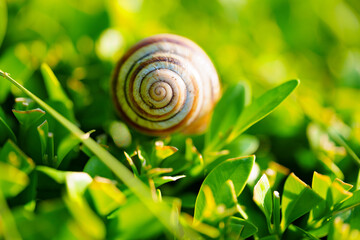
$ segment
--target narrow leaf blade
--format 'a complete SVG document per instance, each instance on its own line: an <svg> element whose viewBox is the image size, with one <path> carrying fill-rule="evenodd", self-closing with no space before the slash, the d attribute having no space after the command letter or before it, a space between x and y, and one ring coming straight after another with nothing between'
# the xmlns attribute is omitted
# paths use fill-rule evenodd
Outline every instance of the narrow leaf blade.
<svg viewBox="0 0 360 240"><path fill-rule="evenodd" d="M265 117L269 114L285 100L293 91L299 84L299 80L291 80L283 84L268 91L264 94L258 98L251 104L243 110L241 117L238 120L228 140L230 142L242 133L251 126Z"/></svg>

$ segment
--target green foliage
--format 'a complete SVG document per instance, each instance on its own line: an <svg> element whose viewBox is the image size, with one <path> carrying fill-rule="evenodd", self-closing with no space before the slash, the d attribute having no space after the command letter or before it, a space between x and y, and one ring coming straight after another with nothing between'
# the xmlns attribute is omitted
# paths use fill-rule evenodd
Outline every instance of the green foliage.
<svg viewBox="0 0 360 240"><path fill-rule="evenodd" d="M287 228L289 224L300 217L308 212L313 208L320 202L321 198L311 189L303 182L292 173L287 179L284 186L284 191L282 197L282 227L283 229ZM306 204L303 203L306 202Z"/></svg>
<svg viewBox="0 0 360 240"><path fill-rule="evenodd" d="M0 23L1 21L0 28L0 47L5 36L7 25L7 14L6 3L5 1L1 1L0 4Z"/></svg>
<svg viewBox="0 0 360 240"><path fill-rule="evenodd" d="M235 159L230 159L220 164L209 173L203 182L196 200L194 218L195 221L216 221L218 217L217 215L222 215L226 214L226 209L237 208L237 196L239 196L245 186L251 171L253 164L255 160L255 156L248 157L244 157ZM220 206L224 209L219 210Z"/></svg>
<svg viewBox="0 0 360 240"><path fill-rule="evenodd" d="M360 230L360 103L357 99L360 93L359 54L359 4L356 0L342 1L281 1L129 0L84 0L74 1L54 0L10 1L0 0L0 239L299 239L358 239ZM116 116L111 100L109 83L115 64L127 49L138 40L151 35L165 32L183 35L197 42L211 57L222 81L222 96L216 106L208 129L204 134L196 136L174 135L154 138L138 133Z"/></svg>
<svg viewBox="0 0 360 240"><path fill-rule="evenodd" d="M273 209L272 195L269 181L266 175L264 174L257 183L254 188L254 195L253 199L256 204L258 205L265 215L268 223L270 226Z"/></svg>

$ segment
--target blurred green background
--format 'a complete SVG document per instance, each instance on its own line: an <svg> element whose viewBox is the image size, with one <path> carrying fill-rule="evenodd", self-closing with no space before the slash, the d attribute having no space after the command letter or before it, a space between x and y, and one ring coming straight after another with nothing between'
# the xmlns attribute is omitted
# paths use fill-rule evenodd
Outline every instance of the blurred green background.
<svg viewBox="0 0 360 240"><path fill-rule="evenodd" d="M8 72L41 98L47 98L39 67L45 61L53 70L74 103L75 116L81 128L85 131L96 129L98 133L104 132L105 124L117 118L112 106L109 92L109 83L115 63L130 46L142 38L159 33L172 33L186 36L200 45L212 58L220 76L224 89L239 81L246 81L255 98L272 87L290 79L298 78L302 82L298 90L271 115L251 128L248 133L256 135L260 141L260 147L256 153L258 165L274 160L289 168L309 183L314 170L340 177L351 183L356 182L358 167L356 154L360 152L360 1L356 0L166 0L108 0L104 1L90 0L0 0L0 69ZM20 92L1 79L0 84L0 103L3 111L10 117L14 96L21 96ZM331 136L329 129L336 132L335 136ZM354 155L348 154L351 147ZM16 124L13 118L10 123Z"/></svg>

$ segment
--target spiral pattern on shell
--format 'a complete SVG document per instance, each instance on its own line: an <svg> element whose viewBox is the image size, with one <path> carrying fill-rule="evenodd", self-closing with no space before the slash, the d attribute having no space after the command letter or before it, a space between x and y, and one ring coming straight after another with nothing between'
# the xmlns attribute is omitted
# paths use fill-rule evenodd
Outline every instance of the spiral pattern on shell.
<svg viewBox="0 0 360 240"><path fill-rule="evenodd" d="M169 34L161 34L144 39L131 48L120 60L116 67L112 81L112 94L116 108L124 120L140 131L152 135L163 135L180 131L187 133L198 133L205 130L214 105L218 101L220 94L220 88L218 76L214 67L208 56L198 45L186 38Z"/></svg>

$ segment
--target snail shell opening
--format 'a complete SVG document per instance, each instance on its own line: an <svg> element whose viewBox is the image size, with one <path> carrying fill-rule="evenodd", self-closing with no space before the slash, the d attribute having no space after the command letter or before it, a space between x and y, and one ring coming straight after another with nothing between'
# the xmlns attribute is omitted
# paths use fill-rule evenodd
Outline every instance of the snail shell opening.
<svg viewBox="0 0 360 240"><path fill-rule="evenodd" d="M189 134L201 133L206 129L213 108L220 96L220 85L217 73L210 59L201 48L189 39L175 35L167 34L160 34L145 39L137 43L121 58L116 67L112 81L112 95L117 110L123 119L139 131L151 135L164 135L180 131Z"/></svg>

